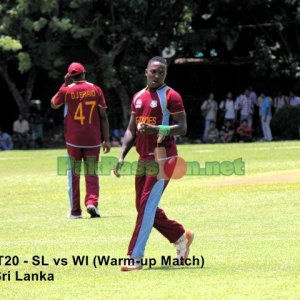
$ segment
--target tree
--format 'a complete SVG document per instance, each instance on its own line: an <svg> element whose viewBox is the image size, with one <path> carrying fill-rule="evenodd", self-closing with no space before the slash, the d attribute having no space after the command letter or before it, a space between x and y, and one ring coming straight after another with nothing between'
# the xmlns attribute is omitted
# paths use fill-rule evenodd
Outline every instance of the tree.
<svg viewBox="0 0 300 300"><path fill-rule="evenodd" d="M0 27L0 65L1 75L9 88L16 102L21 113L25 114L29 113L29 106L36 77L42 70L47 71L50 77L56 77L62 75L59 68L67 63L72 58L85 58L87 68L92 74L96 73L104 85L106 89L114 91L120 101L122 108L122 123L126 124L129 106L129 93L141 78L141 73L148 58L154 54L160 54L161 50L172 41L177 41L187 30L191 18L190 1L160 0L141 1L143 0L120 1L66 0L18 0L13 3L9 0L0 5L0 16L3 21ZM22 81L27 83L18 85L13 74L16 67L22 75Z"/></svg>
<svg viewBox="0 0 300 300"><path fill-rule="evenodd" d="M299 38L300 12L300 5L299 1L291 0L270 0L266 1L254 0L245 1L235 0L225 0L197 1L197 9L194 15L192 24L193 32L184 37L182 56L190 55L202 57L217 61L253 64L253 75L257 77L265 76L265 79L284 79L290 82L294 86L299 88L300 65ZM239 61L234 59L239 57Z"/></svg>
<svg viewBox="0 0 300 300"><path fill-rule="evenodd" d="M72 24L69 18L65 17L65 9L72 5L73 1L45 0L18 0L14 2L8 1L0 5L0 16L2 20L2 24L0 27L0 68L1 74L18 106L20 113L28 115L32 93L38 74L42 71L46 71L50 77L56 78L61 74L60 67L65 65L68 56L65 49L73 45L67 42L71 40L76 41L91 33L91 29L86 28L82 29L78 23ZM17 84L19 77L16 73L16 68L22 76L21 83ZM86 17L83 10L81 16Z"/></svg>
<svg viewBox="0 0 300 300"><path fill-rule="evenodd" d="M0 68L1 74L18 106L20 113L26 115L29 111L29 106L36 77L38 73L38 68L45 68L52 72L62 63L58 53L59 49L53 46L53 42L56 42L57 38L53 37L51 31L51 27L55 27L54 21L50 24L47 20L49 16L57 14L57 1L28 1L20 0L13 3L7 1L0 5L0 15L2 20L2 24L0 28ZM19 86L17 86L15 75L10 74L9 69L13 69L17 65L19 73L24 74L21 81L26 83Z"/></svg>

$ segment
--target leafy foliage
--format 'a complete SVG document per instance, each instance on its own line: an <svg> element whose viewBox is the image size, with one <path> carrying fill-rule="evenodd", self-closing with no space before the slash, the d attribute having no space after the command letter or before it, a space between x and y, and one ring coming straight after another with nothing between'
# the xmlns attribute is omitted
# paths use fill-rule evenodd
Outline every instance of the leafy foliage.
<svg viewBox="0 0 300 300"><path fill-rule="evenodd" d="M128 86L127 92L136 89L136 84L141 81L142 76L137 74L144 69L147 59L154 53L159 54L163 48L171 42L179 39L189 30L192 14L188 0L178 2L173 0L162 1L156 0L143 1L139 0L124 1L66 0L18 0L0 4L0 15L2 22L0 29L0 64L4 66L17 67L20 73L25 73L35 69L36 71L43 70L47 72L48 76L55 78L62 75L62 66L67 64L74 60L82 60L88 67L88 71L98 76L107 89L120 89L124 83Z"/></svg>
<svg viewBox="0 0 300 300"><path fill-rule="evenodd" d="M252 62L255 76L265 76L265 78L284 78L294 82L295 88L300 87L297 79L300 75L299 33L300 17L300 5L299 1L289 0L285 1L279 0L270 0L266 1L252 0L248 1L230 0L223 1L217 0L210 1L199 1L193 19L193 33L185 37L185 41L183 55L187 52L191 55L201 52L207 57L212 58L209 51L215 48L218 58L223 61L230 61L237 57L242 58L246 64Z"/></svg>
<svg viewBox="0 0 300 300"><path fill-rule="evenodd" d="M22 49L22 45L21 45L20 41L16 40L9 36L1 36L0 39L0 47L3 52L9 52L9 51L13 52L17 52L18 50Z"/></svg>
<svg viewBox="0 0 300 300"><path fill-rule="evenodd" d="M30 55L28 53L24 52L19 52L18 54L19 66L18 68L21 73L23 73L27 71L31 68L32 63L31 62Z"/></svg>

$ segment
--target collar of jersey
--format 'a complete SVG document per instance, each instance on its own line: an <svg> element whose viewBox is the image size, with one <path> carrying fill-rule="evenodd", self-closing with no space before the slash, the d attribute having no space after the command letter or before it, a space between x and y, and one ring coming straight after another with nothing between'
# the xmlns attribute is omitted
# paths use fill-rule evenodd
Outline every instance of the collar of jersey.
<svg viewBox="0 0 300 300"><path fill-rule="evenodd" d="M164 83L164 84L157 88L156 91L162 89L165 85L166 87L166 83ZM146 90L150 90L148 84L146 87Z"/></svg>
<svg viewBox="0 0 300 300"><path fill-rule="evenodd" d="M83 80L79 81L73 81L73 83L81 83L86 82L86 80Z"/></svg>

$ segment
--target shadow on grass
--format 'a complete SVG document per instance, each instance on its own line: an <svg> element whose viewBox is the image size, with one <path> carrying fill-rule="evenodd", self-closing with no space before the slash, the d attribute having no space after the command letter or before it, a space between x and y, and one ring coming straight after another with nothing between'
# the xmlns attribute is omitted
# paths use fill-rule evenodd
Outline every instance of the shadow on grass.
<svg viewBox="0 0 300 300"><path fill-rule="evenodd" d="M98 217L91 218L90 216L87 216L79 218L75 219L71 219L67 218L65 219L68 220L74 221L75 220L76 222L80 222L81 219L81 221L92 220L94 221L98 220L112 218L122 218L125 216L102 216L98 218Z"/></svg>
<svg viewBox="0 0 300 300"><path fill-rule="evenodd" d="M102 214L100 218L96 218L86 217L86 219L90 219L94 220L97 219L95 220L99 219L97 220L101 219L114 218L121 218L125 217L125 215L121 216L113 216L115 215L107 216L109 215L102 216Z"/></svg>

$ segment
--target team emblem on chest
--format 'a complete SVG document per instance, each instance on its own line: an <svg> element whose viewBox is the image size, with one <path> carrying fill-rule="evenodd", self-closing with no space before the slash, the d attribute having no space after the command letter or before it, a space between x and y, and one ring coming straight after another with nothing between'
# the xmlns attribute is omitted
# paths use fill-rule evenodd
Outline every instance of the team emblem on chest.
<svg viewBox="0 0 300 300"><path fill-rule="evenodd" d="M135 108L141 108L142 106L142 100L141 99L137 99L135 103Z"/></svg>
<svg viewBox="0 0 300 300"><path fill-rule="evenodd" d="M152 100L150 104L150 107L153 108L157 107L157 100Z"/></svg>

